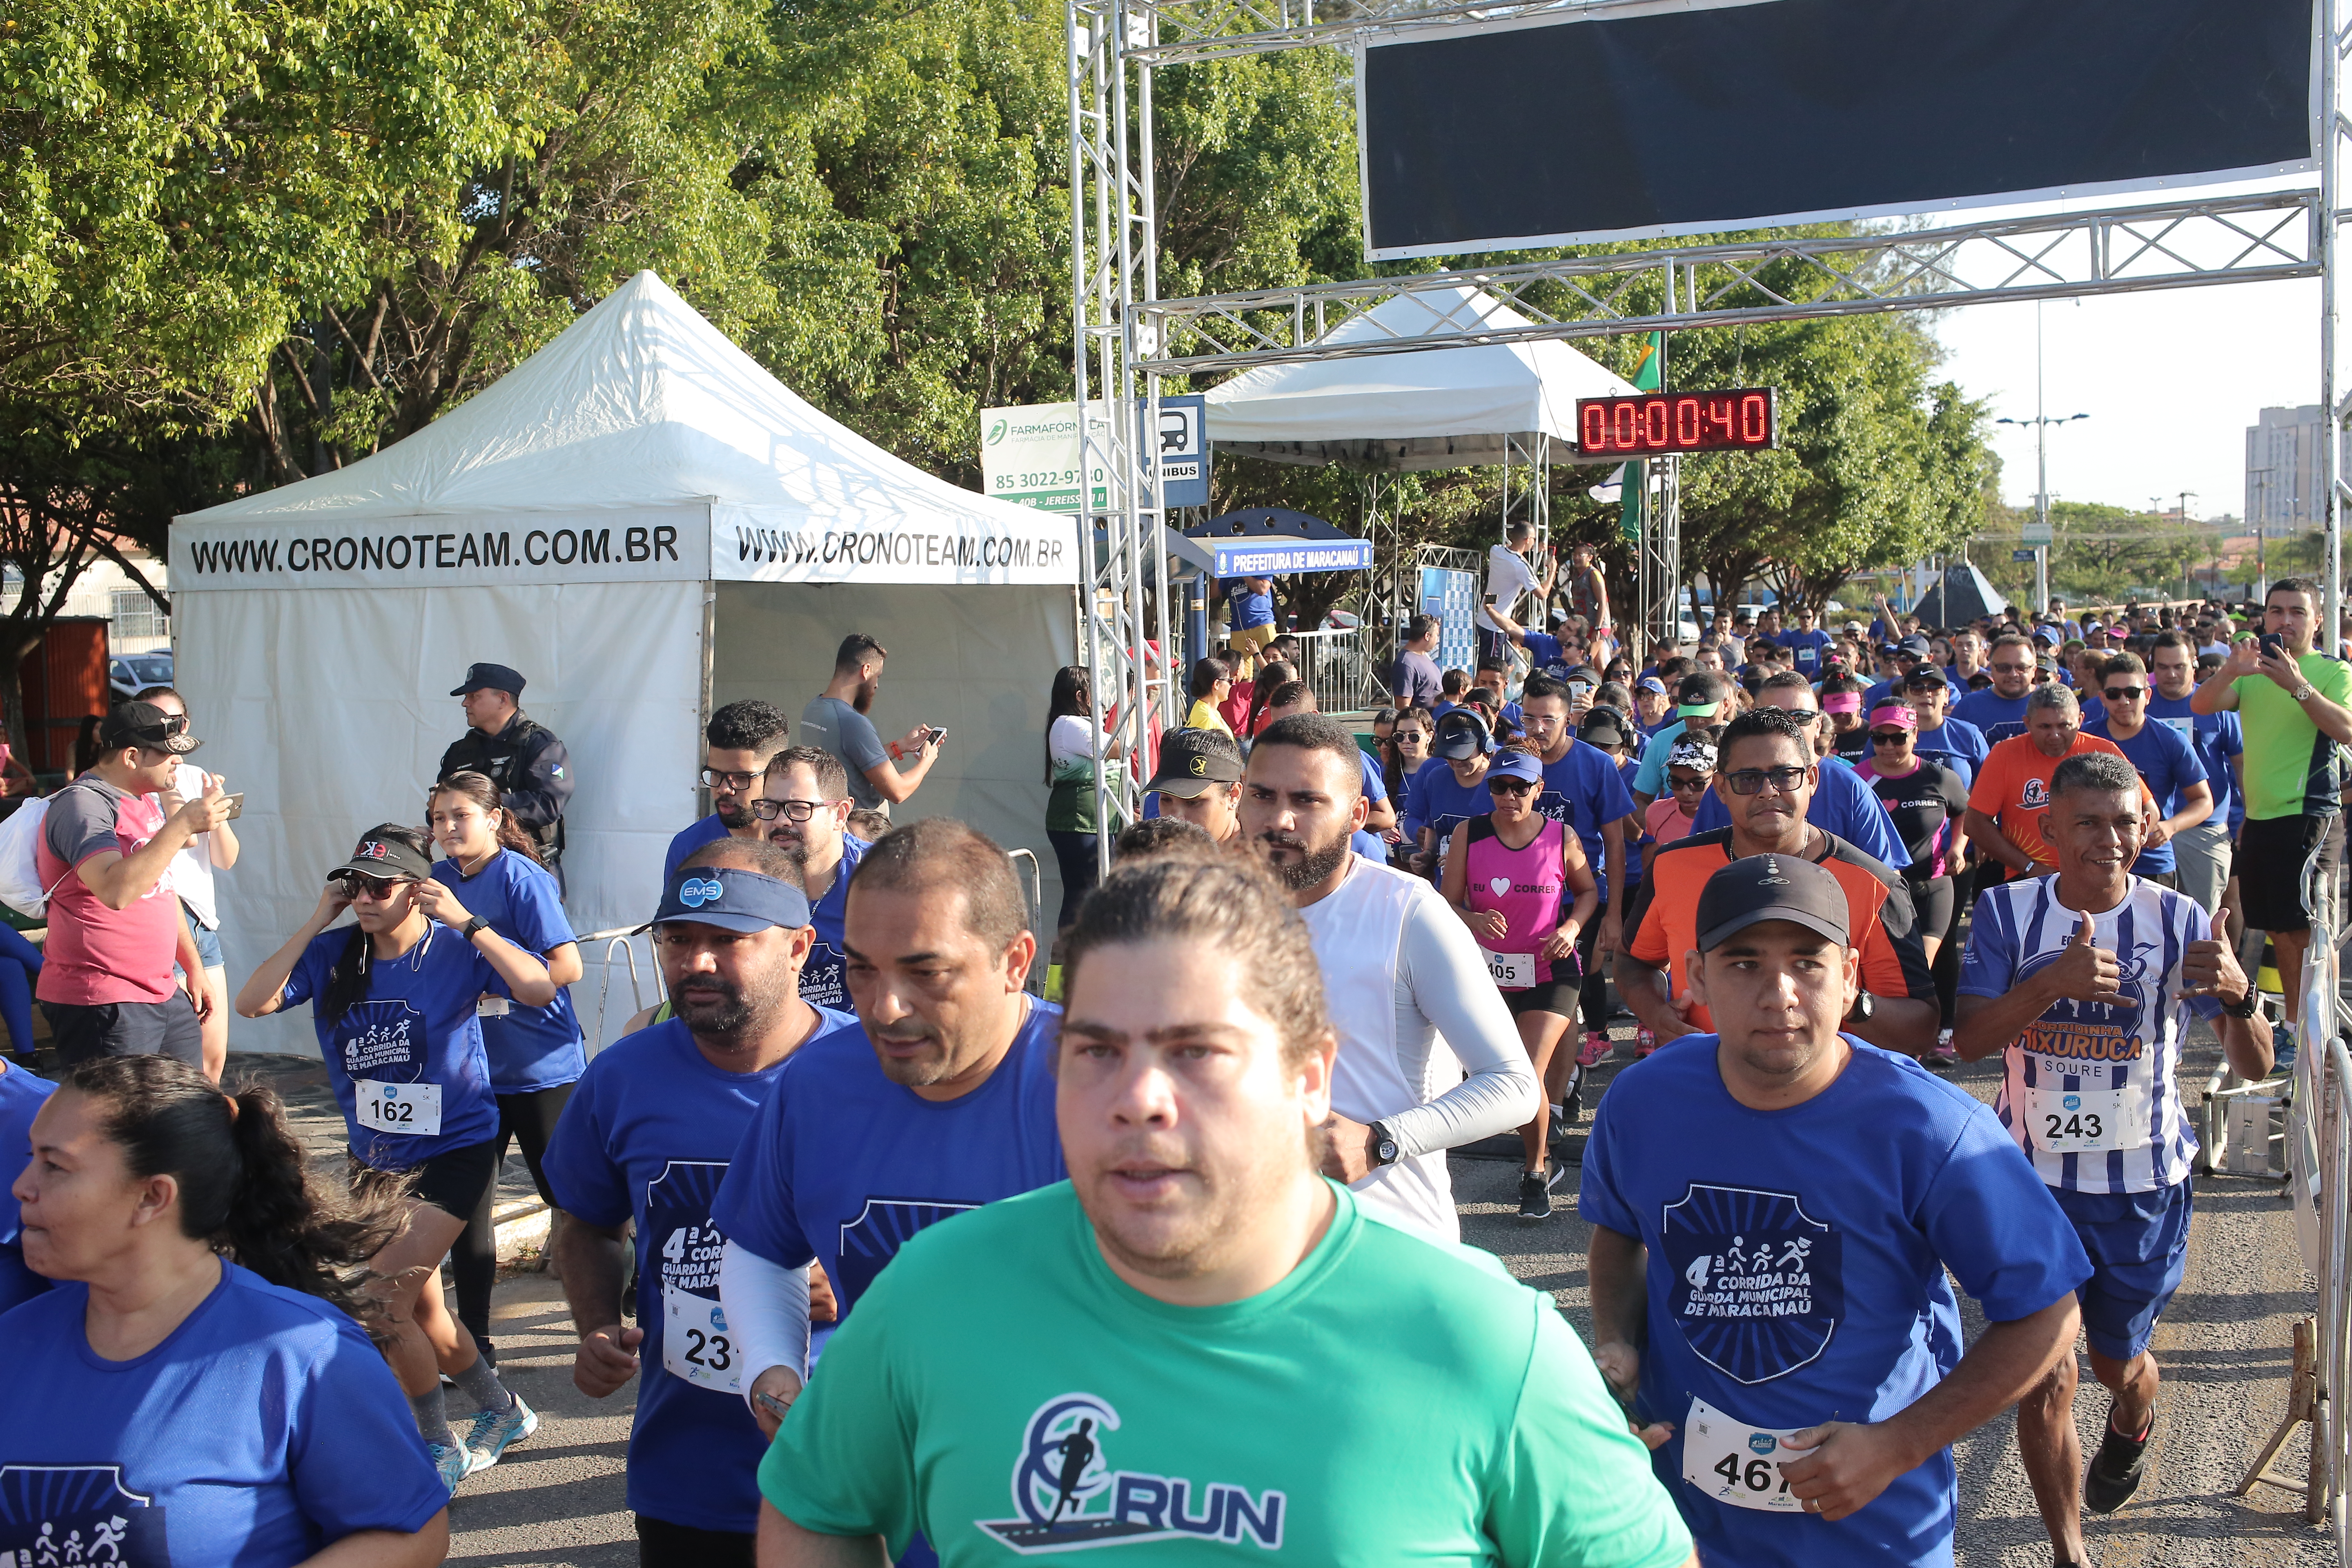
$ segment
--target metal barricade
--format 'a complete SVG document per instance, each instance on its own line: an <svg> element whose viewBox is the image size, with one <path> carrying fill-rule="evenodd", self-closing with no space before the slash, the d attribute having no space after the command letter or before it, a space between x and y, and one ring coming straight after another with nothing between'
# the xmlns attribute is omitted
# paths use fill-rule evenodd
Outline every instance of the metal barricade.
<svg viewBox="0 0 2352 1568"><path fill-rule="evenodd" d="M1318 710L1329 714L1383 705L1386 700L1370 649L1370 627L1362 626L1293 634L1300 647L1300 677L1316 695Z"/></svg>
<svg viewBox="0 0 2352 1568"><path fill-rule="evenodd" d="M617 947L625 959L632 1001L624 1021L647 1006L640 976L633 928L614 928L585 934L576 940L584 947L603 942L603 973L600 981L593 1029L588 1031L587 1052L592 1058L608 1044L605 1032L609 997L615 963L614 952ZM663 996L658 965L651 963L648 954L656 1000Z"/></svg>

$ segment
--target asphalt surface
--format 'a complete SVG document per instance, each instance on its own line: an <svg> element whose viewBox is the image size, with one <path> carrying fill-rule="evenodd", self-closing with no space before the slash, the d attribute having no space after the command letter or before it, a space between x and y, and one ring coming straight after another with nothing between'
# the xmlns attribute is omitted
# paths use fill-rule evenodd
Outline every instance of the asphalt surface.
<svg viewBox="0 0 2352 1568"><path fill-rule="evenodd" d="M2312 1292L2277 1182L2200 1176L2187 1276L2154 1340L2163 1375L2149 1479L2129 1508L2087 1525L2093 1560L2101 1568L2321 1567L2333 1558L2320 1531L2303 1522L2301 1496L2264 1485L2245 1500L2230 1495L2285 1410L2293 1321L2312 1310ZM623 1472L634 1390L594 1402L570 1383L573 1333L554 1278L527 1270L502 1277L494 1312L503 1376L541 1415L540 1428L494 1468L467 1481L453 1502L451 1563L632 1568L637 1559ZM1528 1285L1547 1290L1590 1343L1584 1254L1590 1230L1574 1215L1575 1167L1568 1167L1550 1221L1532 1224L1517 1219L1516 1163L1455 1156L1452 1168L1465 1242L1492 1250ZM2053 1555L2014 1450L2012 1417L2004 1415L1958 1445L1960 1509L1956 1556L1963 1568L2048 1568ZM316 1062L240 1056L235 1065L265 1071L288 1097L305 1138L322 1159L340 1160L342 1131ZM2219 1053L2201 1029L2179 1077L2192 1111ZM2085 1363L2075 1415L2087 1449L2094 1446L2107 1406ZM1960 1070L1956 1080L1990 1102L1999 1079L1996 1066L1979 1064ZM2308 1448L2300 1430L2274 1463L2276 1471L2300 1478ZM519 1156L509 1156L503 1186L518 1195L529 1190ZM1595 1069L1593 1100L1622 1061ZM1963 1297L1969 1337L1982 1321Z"/></svg>

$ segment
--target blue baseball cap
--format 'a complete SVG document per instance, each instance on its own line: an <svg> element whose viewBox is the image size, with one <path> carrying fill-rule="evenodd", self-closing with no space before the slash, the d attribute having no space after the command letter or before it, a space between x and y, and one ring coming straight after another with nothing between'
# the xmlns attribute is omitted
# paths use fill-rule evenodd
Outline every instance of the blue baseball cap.
<svg viewBox="0 0 2352 1568"><path fill-rule="evenodd" d="M1668 694L1666 687L1661 679L1655 676L1643 676L1636 683L1636 689L1664 695Z"/></svg>
<svg viewBox="0 0 2352 1568"><path fill-rule="evenodd" d="M1540 761L1530 752L1515 749L1509 749L1497 753L1489 764L1488 776L1514 778L1540 784L1544 776Z"/></svg>
<svg viewBox="0 0 2352 1568"><path fill-rule="evenodd" d="M811 924L811 909L804 891L788 882L737 867L706 866L682 869L667 888L654 919L646 929L674 921L705 924L750 934L773 927L797 929Z"/></svg>

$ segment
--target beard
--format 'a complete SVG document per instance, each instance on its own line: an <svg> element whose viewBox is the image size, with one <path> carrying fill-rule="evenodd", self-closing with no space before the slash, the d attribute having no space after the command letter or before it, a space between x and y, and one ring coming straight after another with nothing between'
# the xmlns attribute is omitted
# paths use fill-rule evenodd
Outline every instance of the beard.
<svg viewBox="0 0 2352 1568"><path fill-rule="evenodd" d="M751 976L749 984L740 986L719 977L704 975L673 987L673 1014L686 1023L691 1034L727 1046L734 1046L763 1027L787 998L797 994L787 974L782 981L772 975Z"/></svg>
<svg viewBox="0 0 2352 1568"><path fill-rule="evenodd" d="M869 679L860 683L853 700L853 705L856 711L862 715L869 712L878 690L878 679Z"/></svg>
<svg viewBox="0 0 2352 1568"><path fill-rule="evenodd" d="M1268 860L1269 867L1288 890L1297 891L1310 888L1330 878L1351 851L1350 837L1343 836L1320 847L1311 847L1297 836L1269 831L1259 836L1259 842L1266 847L1298 851L1298 859L1279 861Z"/></svg>
<svg viewBox="0 0 2352 1568"><path fill-rule="evenodd" d="M755 819L748 801L739 798L730 797L714 800L714 815L730 830L743 827Z"/></svg>

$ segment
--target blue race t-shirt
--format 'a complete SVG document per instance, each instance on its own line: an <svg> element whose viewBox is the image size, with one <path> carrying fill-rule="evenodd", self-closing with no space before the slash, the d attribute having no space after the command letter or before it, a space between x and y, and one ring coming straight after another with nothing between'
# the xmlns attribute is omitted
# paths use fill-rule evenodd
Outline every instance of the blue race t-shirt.
<svg viewBox="0 0 2352 1568"><path fill-rule="evenodd" d="M1948 714L1943 723L1932 730L1921 730L1915 735L1915 753L1949 767L1960 776L1964 788L1972 785L1976 771L1982 765L1990 749L1984 734L1973 725Z"/></svg>
<svg viewBox="0 0 2352 1568"><path fill-rule="evenodd" d="M2164 724L2189 741L2196 750L2213 793L2214 809L2209 822L2227 822L2233 831L2242 821L2243 799L2228 759L2243 754L2243 735L2240 715L2234 710L2212 714L2192 713L2189 697L2167 699L2151 690L2146 711L2148 722Z"/></svg>
<svg viewBox="0 0 2352 1568"><path fill-rule="evenodd" d="M469 879L448 858L432 866L434 879L453 889L469 913L488 920L494 932L542 960L556 948L577 941L562 906L560 887L552 874L520 855L500 848ZM543 1007L509 1002L508 1014L480 1019L494 1092L501 1094L532 1092L576 1081L587 1065L582 1035L568 986L559 989L552 1003Z"/></svg>
<svg viewBox="0 0 2352 1568"><path fill-rule="evenodd" d="M1253 592L1238 580L1226 589L1226 595L1230 608L1232 629L1237 631L1273 624L1275 616L1271 592Z"/></svg>
<svg viewBox="0 0 2352 1568"><path fill-rule="evenodd" d="M870 847L869 842L846 834L843 835L841 855L833 880L824 896L812 903L811 921L815 932L814 942L800 976L800 997L814 1006L846 1012L851 1008L845 987L845 952L844 929L846 895L852 873Z"/></svg>
<svg viewBox="0 0 2352 1568"><path fill-rule="evenodd" d="M1560 639L1549 633L1528 631L1523 633L1519 642L1530 658L1532 671L1565 682L1572 667L1567 658Z"/></svg>
<svg viewBox="0 0 2352 1568"><path fill-rule="evenodd" d="M1408 834L1417 844L1420 827L1432 828L1441 847L1461 822L1489 814L1493 809L1491 795L1483 775L1477 784L1466 787L1460 784L1448 763L1442 759L1431 759L1423 763L1407 785L1405 808L1400 816Z"/></svg>
<svg viewBox="0 0 2352 1568"><path fill-rule="evenodd" d="M181 1568L286 1568L362 1530L415 1533L449 1500L392 1371L355 1322L326 1301L273 1285L226 1260L219 1284L158 1347L119 1363L100 1358L87 1341L88 1285L69 1281L0 1316L0 1342L16 1351L0 1383L0 1564L118 1563Z"/></svg>
<svg viewBox="0 0 2352 1568"><path fill-rule="evenodd" d="M1819 784L1806 815L1809 824L1840 837L1893 869L1910 866L1911 855L1895 829L1890 814L1871 786L1843 760L1833 756L1818 760ZM1700 834L1731 826L1731 815L1719 795L1710 788L1695 814L1691 833Z"/></svg>
<svg viewBox="0 0 2352 1568"><path fill-rule="evenodd" d="M1785 630L1776 635L1774 641L1791 653L1793 666L1800 671L1817 679L1821 673L1822 658L1833 641L1826 632L1815 630Z"/></svg>
<svg viewBox="0 0 2352 1568"><path fill-rule="evenodd" d="M811 1041L793 1056L737 1147L710 1213L726 1237L772 1263L793 1268L817 1259L832 1283L842 1320L908 1237L954 1213L1050 1184L1066 1176L1055 1114L1054 1056L1062 1009L1032 997L1028 1014L1003 1061L979 1087L950 1101L929 1101L885 1077L863 1026L847 1026Z"/></svg>
<svg viewBox="0 0 2352 1568"><path fill-rule="evenodd" d="M1720 1504L1682 1477L1694 1399L1748 1426L1785 1431L1831 1420L1880 1423L1914 1403L1956 1366L1963 1341L1947 1268L1994 1322L2022 1319L2069 1295L2092 1271L2073 1226L1986 1106L1907 1059L1845 1036L1853 1058L1837 1079L1810 1101L1773 1112L1745 1108L1722 1083L1716 1035L1688 1036L1620 1073L1597 1110L1577 1202L1581 1217L1645 1244L1648 1328L1636 1406L1639 1420L1676 1427L1652 1459L1710 1568L1841 1568L1847 1564L1950 1564L1956 1480L1948 1448L1899 1477L1865 1509L1833 1524L1804 1512L1770 1512Z"/></svg>
<svg viewBox="0 0 2352 1568"><path fill-rule="evenodd" d="M660 889L656 891L655 903L657 908L660 895L675 881L677 872L687 858L702 847L730 836L730 831L715 812L694 822L673 837L666 852Z"/></svg>
<svg viewBox="0 0 2352 1568"><path fill-rule="evenodd" d="M613 1229L634 1219L637 1269L640 1380L627 1460L627 1505L633 1512L694 1529L746 1533L756 1529L760 1498L754 1473L768 1444L741 1397L738 1357L719 1309L719 1262L724 1237L710 1218L711 1204L737 1145L790 1057L760 1072L739 1074L718 1068L698 1049L683 1022L672 1019L629 1036L598 1055L568 1100L544 1156L544 1173L561 1209L592 1225ZM848 1015L820 1008L819 1036L856 1023Z"/></svg>
<svg viewBox="0 0 2352 1568"><path fill-rule="evenodd" d="M1533 808L1540 814L1564 823L1577 835L1605 904L1608 896L1603 827L1633 814L1632 799L1616 761L1595 746L1573 739L1559 761L1542 764L1543 786ZM1633 858L1629 853L1626 875L1634 875Z"/></svg>
<svg viewBox="0 0 2352 1568"><path fill-rule="evenodd" d="M2186 787L2209 781L2209 775L2194 747L2172 727L2151 720L2143 722L2137 733L2127 742L2113 734L2109 720L2103 714L2099 719L2084 722L2082 733L2107 740L2120 749L2145 783L2160 814L2168 817L2181 810L2181 794ZM2169 839L2143 850L2131 868L2132 874L2141 877L2172 873L2178 862Z"/></svg>
<svg viewBox="0 0 2352 1568"><path fill-rule="evenodd" d="M21 1241L21 1207L10 1190L29 1159L29 1129L43 1102L55 1091L55 1084L22 1068L0 1062L0 1312L50 1289L51 1280L32 1271L24 1262Z"/></svg>
<svg viewBox="0 0 2352 1568"><path fill-rule="evenodd" d="M332 1024L319 1017L315 999L324 994L331 967L343 958L353 928L336 927L315 937L297 963L281 994L284 1007L313 1001L314 1026L332 1089L345 1117L352 1156L373 1168L404 1172L441 1153L490 1140L500 1125L476 1006L484 991L506 994L506 984L478 951L455 931L432 921L424 939L396 960L370 960L368 995Z"/></svg>
<svg viewBox="0 0 2352 1568"><path fill-rule="evenodd" d="M2010 723L2022 725L2027 700L2023 695L2014 698L2000 697L1990 687L1961 697L1952 707L1948 717L1964 721L1985 733L1989 746L1992 742L1991 729L1994 724Z"/></svg>
<svg viewBox="0 0 2352 1568"><path fill-rule="evenodd" d="M1361 753L1362 793L1369 805L1385 804L1389 797L1380 766L1369 753ZM1354 852L1384 866L1388 860L1388 846L1381 837L1367 830L1359 830L1351 835L1351 847Z"/></svg>

